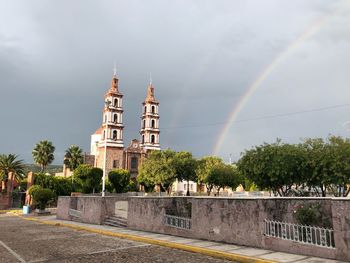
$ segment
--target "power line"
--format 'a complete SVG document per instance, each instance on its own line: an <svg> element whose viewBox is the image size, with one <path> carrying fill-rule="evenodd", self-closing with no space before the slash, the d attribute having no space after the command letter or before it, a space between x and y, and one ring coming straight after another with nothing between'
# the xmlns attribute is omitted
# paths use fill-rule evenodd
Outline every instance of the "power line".
<svg viewBox="0 0 350 263"><path fill-rule="evenodd" d="M324 111L331 110L339 108L348 107L350 107L350 103L346 104L342 104L334 105L326 107L317 108L306 110L278 114L261 116L233 121L232 124L253 121L268 119L280 118L285 117L296 115L306 114L308 113ZM189 125L177 126L161 127L161 130L169 130L173 129L190 128L202 127L217 126L224 125L230 123L227 121L225 122L210 123L204 124L197 124ZM128 130L131 131L137 131L135 130Z"/></svg>

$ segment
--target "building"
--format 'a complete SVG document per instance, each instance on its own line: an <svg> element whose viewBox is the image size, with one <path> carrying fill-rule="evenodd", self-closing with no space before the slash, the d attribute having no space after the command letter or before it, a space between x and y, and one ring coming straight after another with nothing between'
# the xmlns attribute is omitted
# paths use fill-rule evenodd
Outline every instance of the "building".
<svg viewBox="0 0 350 263"><path fill-rule="evenodd" d="M102 124L91 137L91 149L90 153L93 158L90 158L91 164L106 171L106 175L111 170L120 168L129 170L132 178L136 178L138 174L138 169L143 159L147 156L147 152L151 150L160 150L159 136L160 132L159 127L159 102L155 99L154 92L154 88L152 82L148 85L146 98L142 105L140 136L140 140L133 139L126 148L124 145L123 134L124 129L123 120L123 95L119 89L119 81L114 71L110 87L104 97L104 105L102 117Z"/></svg>

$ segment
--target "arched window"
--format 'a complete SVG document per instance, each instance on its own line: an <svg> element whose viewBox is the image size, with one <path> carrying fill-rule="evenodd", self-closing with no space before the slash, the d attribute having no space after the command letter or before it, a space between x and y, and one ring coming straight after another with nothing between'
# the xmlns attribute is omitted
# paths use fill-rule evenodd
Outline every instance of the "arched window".
<svg viewBox="0 0 350 263"><path fill-rule="evenodd" d="M138 166L138 158L136 157L132 157L131 160L131 169L136 170L137 170Z"/></svg>
<svg viewBox="0 0 350 263"><path fill-rule="evenodd" d="M117 132L115 129L113 132L113 137L112 137L115 141L117 138Z"/></svg>
<svg viewBox="0 0 350 263"><path fill-rule="evenodd" d="M151 143L154 144L155 142L155 135L151 135Z"/></svg>
<svg viewBox="0 0 350 263"><path fill-rule="evenodd" d="M155 106L152 106L152 113L155 113Z"/></svg>
<svg viewBox="0 0 350 263"><path fill-rule="evenodd" d="M114 114L113 121L115 123L119 122L118 121L118 115L116 114Z"/></svg>
<svg viewBox="0 0 350 263"><path fill-rule="evenodd" d="M117 107L118 107L118 103L119 105L117 97L114 101L114 106Z"/></svg>
<svg viewBox="0 0 350 263"><path fill-rule="evenodd" d="M143 128L147 127L146 126L146 120L143 120Z"/></svg>
<svg viewBox="0 0 350 263"><path fill-rule="evenodd" d="M103 134L103 139L107 138L106 137L106 131L104 129Z"/></svg>
<svg viewBox="0 0 350 263"><path fill-rule="evenodd" d="M151 123L151 127L154 128L155 128L155 120L152 119Z"/></svg>
<svg viewBox="0 0 350 263"><path fill-rule="evenodd" d="M147 110L147 106L144 106L144 112L145 114Z"/></svg>
<svg viewBox="0 0 350 263"><path fill-rule="evenodd" d="M144 141L145 136L143 134L142 136L142 143L143 145Z"/></svg>

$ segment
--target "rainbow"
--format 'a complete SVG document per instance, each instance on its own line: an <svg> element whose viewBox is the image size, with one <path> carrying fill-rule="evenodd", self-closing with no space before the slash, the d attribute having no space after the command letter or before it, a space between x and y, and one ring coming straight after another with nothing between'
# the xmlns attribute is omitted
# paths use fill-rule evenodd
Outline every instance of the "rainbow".
<svg viewBox="0 0 350 263"><path fill-rule="evenodd" d="M232 125L236 121L239 114L247 102L263 82L273 71L279 64L283 60L300 46L305 40L309 38L321 29L323 25L327 23L335 14L340 12L337 11L327 16L322 17L318 19L314 22L305 30L298 36L298 38L291 43L280 53L273 59L271 63L266 66L241 97L237 104L235 104L227 119L223 128L220 132L214 145L212 153L214 155L218 155L219 152Z"/></svg>

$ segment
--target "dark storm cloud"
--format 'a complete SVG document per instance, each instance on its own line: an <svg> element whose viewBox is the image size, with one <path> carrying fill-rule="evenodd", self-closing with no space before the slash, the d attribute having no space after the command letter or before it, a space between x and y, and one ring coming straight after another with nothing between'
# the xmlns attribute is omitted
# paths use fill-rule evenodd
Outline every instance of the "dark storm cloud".
<svg viewBox="0 0 350 263"><path fill-rule="evenodd" d="M246 90L265 67L308 26L321 17L332 13L334 6L347 6L346 1L128 1L39 1L0 1L0 152L20 154L26 161L31 162L31 151L36 142L42 139L52 140L57 149L56 163L61 163L65 149L72 144L76 144L89 151L90 136L101 123L101 114L104 94L109 87L114 61L117 65L121 91L124 95L125 146L133 138L137 138L140 122L141 103L145 97L151 72L157 98L161 103L161 145L179 150L190 150L197 156L210 154L218 136L232 108L241 98ZM344 68L348 63L344 53L349 54L348 36L349 14L343 12L281 64L263 84L242 111L240 118L328 105L348 100L349 94L345 87L349 80ZM335 123L343 123L344 111L335 115L329 114L329 125L322 123L318 128L306 126L310 119L300 116L290 128L287 120L279 121L273 120L233 125L220 154L226 158L231 152L237 157L242 150L264 140L274 140L277 136L292 141L301 136L323 135L333 131ZM338 69L336 74L326 74L333 68ZM315 115L320 121L324 115ZM287 96L292 89L294 95ZM333 50L335 44L339 49Z"/></svg>

